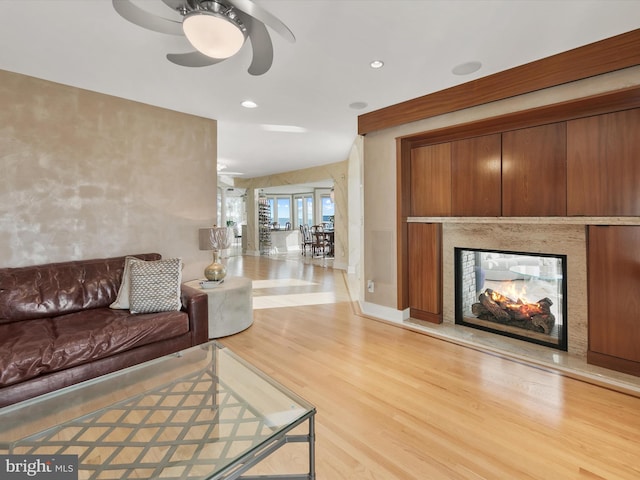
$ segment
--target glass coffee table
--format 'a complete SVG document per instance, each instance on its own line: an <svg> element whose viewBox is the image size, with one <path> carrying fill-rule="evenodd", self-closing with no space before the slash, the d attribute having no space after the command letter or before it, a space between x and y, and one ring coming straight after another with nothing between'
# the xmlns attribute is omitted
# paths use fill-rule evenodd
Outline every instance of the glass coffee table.
<svg viewBox="0 0 640 480"><path fill-rule="evenodd" d="M198 346L14 405L0 409L0 455L18 462L28 459L67 456L77 456L77 478L84 479L287 479L292 480L315 479L315 456L314 407L215 341ZM288 443L306 443L303 457L308 456L307 472L302 474L246 475L247 471Z"/></svg>

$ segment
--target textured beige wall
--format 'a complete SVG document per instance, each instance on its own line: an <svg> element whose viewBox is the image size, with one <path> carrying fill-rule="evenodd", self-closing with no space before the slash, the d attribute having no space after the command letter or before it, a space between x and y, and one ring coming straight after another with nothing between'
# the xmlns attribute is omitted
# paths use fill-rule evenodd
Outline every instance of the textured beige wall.
<svg viewBox="0 0 640 480"><path fill-rule="evenodd" d="M369 133L364 138L364 265L362 280L373 279L376 285L374 293L366 292L364 300L370 304L397 309L397 299L396 182L396 138L498 115L587 96L640 84L640 66L639 66L536 92L411 123L388 129Z"/></svg>
<svg viewBox="0 0 640 480"><path fill-rule="evenodd" d="M197 228L212 224L216 216L216 146L217 126L215 121L175 112L4 71L0 72L0 263L4 267L155 251L166 257L181 256L185 262L184 279L199 277L211 254L198 251Z"/></svg>

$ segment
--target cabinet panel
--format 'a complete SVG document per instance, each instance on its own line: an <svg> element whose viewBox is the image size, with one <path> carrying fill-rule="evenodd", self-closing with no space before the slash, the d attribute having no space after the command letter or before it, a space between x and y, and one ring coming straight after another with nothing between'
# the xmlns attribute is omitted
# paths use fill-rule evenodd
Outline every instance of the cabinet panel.
<svg viewBox="0 0 640 480"><path fill-rule="evenodd" d="M501 216L501 134L491 135L461 140L452 142L451 152L452 184L452 216Z"/></svg>
<svg viewBox="0 0 640 480"><path fill-rule="evenodd" d="M411 315L417 318L438 323L442 322L442 224L433 224L408 223L408 265L409 303L411 311Z"/></svg>
<svg viewBox="0 0 640 480"><path fill-rule="evenodd" d="M557 123L502 133L502 216L566 216L566 123Z"/></svg>
<svg viewBox="0 0 640 480"><path fill-rule="evenodd" d="M410 216L451 216L451 145L447 143L435 145L413 148L411 152L410 176L411 180L411 197Z"/></svg>
<svg viewBox="0 0 640 480"><path fill-rule="evenodd" d="M588 230L588 265L589 349L588 362L640 375L640 323L638 317L640 310L640 277L637 272L640 261L640 251L637 247L640 243L640 226L590 226Z"/></svg>
<svg viewBox="0 0 640 480"><path fill-rule="evenodd" d="M640 109L630 110L569 121L567 125L567 153L568 171L567 186L568 200L567 211L568 215L599 216L621 215L640 216L640 196L637 189L640 184Z"/></svg>

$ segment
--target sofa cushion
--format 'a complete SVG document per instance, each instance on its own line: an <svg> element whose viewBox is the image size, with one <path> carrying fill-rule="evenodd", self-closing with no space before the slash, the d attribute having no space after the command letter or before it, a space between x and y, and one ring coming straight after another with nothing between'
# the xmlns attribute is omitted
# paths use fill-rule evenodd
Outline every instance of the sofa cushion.
<svg viewBox="0 0 640 480"><path fill-rule="evenodd" d="M90 362L94 360L162 340L179 336L189 331L189 321L186 313L177 311L140 315L133 315L127 310L115 310L103 308L74 313L54 318L31 320L0 325L0 386L10 385L43 374Z"/></svg>
<svg viewBox="0 0 640 480"><path fill-rule="evenodd" d="M115 309L129 309L130 280L130 271L131 261L136 258L128 255L125 259L124 268L122 278L116 299L114 301L110 306L110 308Z"/></svg>
<svg viewBox="0 0 640 480"><path fill-rule="evenodd" d="M65 262L23 267L0 269L0 324L22 320L51 317L90 309L107 307L115 300L121 281L124 268L124 257ZM144 260L156 260L161 258L158 253L134 255Z"/></svg>
<svg viewBox="0 0 640 480"><path fill-rule="evenodd" d="M181 294L182 262L180 258L153 261L143 261L135 259L130 261L130 279L129 306L131 313L148 313L181 310Z"/></svg>

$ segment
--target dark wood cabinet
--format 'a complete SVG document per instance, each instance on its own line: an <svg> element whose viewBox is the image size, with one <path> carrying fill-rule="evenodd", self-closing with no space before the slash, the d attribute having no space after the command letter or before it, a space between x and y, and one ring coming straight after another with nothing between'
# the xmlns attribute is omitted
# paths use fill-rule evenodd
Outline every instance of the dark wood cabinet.
<svg viewBox="0 0 640 480"><path fill-rule="evenodd" d="M640 196L638 191L640 184L640 109L630 110L595 116L569 121L567 125L567 157L568 167L567 190L567 214L582 216L640 216Z"/></svg>
<svg viewBox="0 0 640 480"><path fill-rule="evenodd" d="M411 317L435 323L442 323L442 224L408 223L408 281L410 313Z"/></svg>
<svg viewBox="0 0 640 480"><path fill-rule="evenodd" d="M556 123L506 132L502 136L502 216L566 216L566 122Z"/></svg>
<svg viewBox="0 0 640 480"><path fill-rule="evenodd" d="M588 278L589 344L587 358L589 363L640 376L640 324L638 320L640 309L640 277L639 273L640 257L640 226L588 226Z"/></svg>
<svg viewBox="0 0 640 480"><path fill-rule="evenodd" d="M451 174L452 212L453 216L501 216L501 134L496 134L455 141L451 143Z"/></svg>
<svg viewBox="0 0 640 480"><path fill-rule="evenodd" d="M410 216L451 216L451 143L445 143L427 146L418 147L411 150L410 169Z"/></svg>

